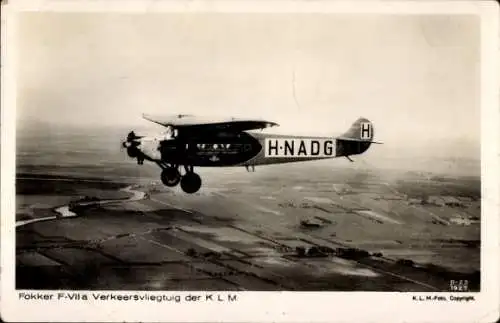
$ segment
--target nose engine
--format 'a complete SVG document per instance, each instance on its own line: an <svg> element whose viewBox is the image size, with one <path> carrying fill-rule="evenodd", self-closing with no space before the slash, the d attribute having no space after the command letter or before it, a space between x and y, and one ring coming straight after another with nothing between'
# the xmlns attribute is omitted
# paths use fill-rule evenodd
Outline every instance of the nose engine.
<svg viewBox="0 0 500 323"><path fill-rule="evenodd" d="M123 148L126 148L128 156L131 158L136 158L138 159L138 163L141 164L141 160L144 160L141 158L141 152L139 146L140 148L141 143L140 139L141 137L136 135L132 130L127 136L126 140L122 143Z"/></svg>

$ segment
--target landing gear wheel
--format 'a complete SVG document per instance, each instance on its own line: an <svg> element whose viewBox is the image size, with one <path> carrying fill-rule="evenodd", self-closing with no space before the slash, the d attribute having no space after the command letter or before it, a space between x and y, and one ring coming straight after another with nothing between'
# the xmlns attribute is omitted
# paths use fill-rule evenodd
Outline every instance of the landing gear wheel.
<svg viewBox="0 0 500 323"><path fill-rule="evenodd" d="M189 194L191 194L197 192L201 187L202 183L201 179L199 175L193 172L188 172L187 174L182 177L181 182L180 184L183 191Z"/></svg>
<svg viewBox="0 0 500 323"><path fill-rule="evenodd" d="M164 185L168 186L169 187L173 187L177 185L181 180L181 176L177 168L173 167L168 167L163 170L161 174L161 179Z"/></svg>

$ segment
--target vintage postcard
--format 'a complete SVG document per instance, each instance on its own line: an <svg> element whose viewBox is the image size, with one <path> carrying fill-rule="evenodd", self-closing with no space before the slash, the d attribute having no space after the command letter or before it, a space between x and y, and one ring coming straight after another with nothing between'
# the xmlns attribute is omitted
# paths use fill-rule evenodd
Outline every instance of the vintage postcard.
<svg viewBox="0 0 500 323"><path fill-rule="evenodd" d="M268 322L392 321L439 322L493 322L499 319L499 154L498 3L490 1L405 2L265 1L10 1L2 5L1 231L1 318L5 321L87 321L152 322L181 321Z"/></svg>

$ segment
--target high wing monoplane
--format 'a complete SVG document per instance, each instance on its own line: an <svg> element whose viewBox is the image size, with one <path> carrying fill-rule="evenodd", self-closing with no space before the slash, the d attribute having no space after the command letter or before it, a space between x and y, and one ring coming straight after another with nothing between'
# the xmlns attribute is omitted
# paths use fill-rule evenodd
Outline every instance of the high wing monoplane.
<svg viewBox="0 0 500 323"><path fill-rule="evenodd" d="M353 123L349 130L339 137L314 137L292 136L259 133L254 131L279 125L270 121L254 119L218 118L204 118L183 114L164 117L157 117L149 115L142 115L145 119L164 126L167 130L159 136L140 136L131 131L122 145L127 151L129 157L136 159L138 164L143 164L145 160L156 163L161 169L161 179L164 185L173 187L179 184L185 193L195 193L201 188L202 182L200 176L194 172L194 167L217 167L244 166L249 171L254 171L257 165L275 164L342 157L352 160L350 156L364 153L373 142L374 128L371 122L364 118L360 118ZM185 170L181 175L181 165Z"/></svg>

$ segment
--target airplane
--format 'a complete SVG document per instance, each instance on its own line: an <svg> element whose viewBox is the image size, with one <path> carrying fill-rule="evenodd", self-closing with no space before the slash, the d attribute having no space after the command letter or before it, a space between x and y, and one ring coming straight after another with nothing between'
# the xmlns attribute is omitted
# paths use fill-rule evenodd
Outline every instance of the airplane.
<svg viewBox="0 0 500 323"><path fill-rule="evenodd" d="M373 141L374 127L367 118L358 118L343 135L338 137L290 136L260 133L255 130L279 126L274 122L256 119L218 118L205 118L187 114L170 115L162 117L143 114L143 118L165 127L166 132L155 136L141 136L131 131L122 145L126 150L129 157L136 159L140 166L145 160L155 163L161 168L161 182L170 188L179 185L185 193L191 194L197 192L202 187L202 181L199 175L194 172L194 167L244 167L249 171L255 171L255 166L345 157L352 162L351 156L361 154L368 150L371 144L380 144ZM181 166L185 168L181 175Z"/></svg>

